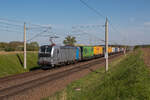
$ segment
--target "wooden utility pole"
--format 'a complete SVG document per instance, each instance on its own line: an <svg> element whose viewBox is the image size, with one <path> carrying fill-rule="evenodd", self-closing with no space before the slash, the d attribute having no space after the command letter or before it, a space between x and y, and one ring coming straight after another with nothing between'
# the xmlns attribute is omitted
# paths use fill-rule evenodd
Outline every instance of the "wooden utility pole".
<svg viewBox="0 0 150 100"><path fill-rule="evenodd" d="M105 29L105 60L106 58L105 70L107 73L108 69L108 20L106 16Z"/></svg>
<svg viewBox="0 0 150 100"><path fill-rule="evenodd" d="M24 69L26 69L27 68L26 63L26 23L24 23Z"/></svg>

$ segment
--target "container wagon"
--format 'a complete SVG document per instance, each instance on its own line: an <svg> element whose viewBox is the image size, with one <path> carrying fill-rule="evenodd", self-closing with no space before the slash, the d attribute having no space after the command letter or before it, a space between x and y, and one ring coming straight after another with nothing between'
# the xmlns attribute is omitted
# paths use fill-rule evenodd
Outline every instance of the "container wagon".
<svg viewBox="0 0 150 100"><path fill-rule="evenodd" d="M112 54L112 47L108 47L108 54Z"/></svg>
<svg viewBox="0 0 150 100"><path fill-rule="evenodd" d="M92 59L94 57L94 53L93 46L83 46L79 47L81 48L81 59L83 60Z"/></svg>
<svg viewBox="0 0 150 100"><path fill-rule="evenodd" d="M93 47L94 51L94 55L95 57L99 57L103 56L103 47L101 46L95 46Z"/></svg>

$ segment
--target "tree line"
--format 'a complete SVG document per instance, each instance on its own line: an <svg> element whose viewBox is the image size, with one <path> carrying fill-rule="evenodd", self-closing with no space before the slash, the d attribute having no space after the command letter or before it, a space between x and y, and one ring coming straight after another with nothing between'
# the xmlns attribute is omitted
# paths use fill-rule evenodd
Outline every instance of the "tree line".
<svg viewBox="0 0 150 100"><path fill-rule="evenodd" d="M10 42L0 42L0 51L23 51L24 49L24 43L19 41L12 41ZM38 51L39 49L39 44L36 42L29 42L31 43L27 43L27 51Z"/></svg>
<svg viewBox="0 0 150 100"><path fill-rule="evenodd" d="M144 44L142 45L137 45L133 48L135 49L142 48L150 48L150 44Z"/></svg>
<svg viewBox="0 0 150 100"><path fill-rule="evenodd" d="M0 42L0 51L7 51L5 52L14 51L24 51L24 43L20 41L12 41L10 42ZM74 46L74 45L76 42L76 38L71 36L67 36L63 42L66 46ZM38 51L39 49L39 44L36 42L29 42L31 43L27 43L27 51Z"/></svg>

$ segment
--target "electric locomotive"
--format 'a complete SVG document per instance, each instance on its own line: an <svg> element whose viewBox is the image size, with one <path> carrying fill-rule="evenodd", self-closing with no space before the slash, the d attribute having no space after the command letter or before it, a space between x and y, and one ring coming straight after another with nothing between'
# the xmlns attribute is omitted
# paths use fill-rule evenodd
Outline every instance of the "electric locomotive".
<svg viewBox="0 0 150 100"><path fill-rule="evenodd" d="M46 66L50 66L54 67L56 65L65 64L72 63L81 59L80 47L79 49L79 47L65 46L56 46L44 45L42 46L41 46L39 51L38 58L38 64L44 66L44 65Z"/></svg>

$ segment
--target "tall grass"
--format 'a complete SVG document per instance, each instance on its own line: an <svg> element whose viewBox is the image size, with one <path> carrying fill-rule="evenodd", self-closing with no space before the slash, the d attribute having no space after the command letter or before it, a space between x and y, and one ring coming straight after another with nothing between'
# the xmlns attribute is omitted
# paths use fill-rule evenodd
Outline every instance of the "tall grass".
<svg viewBox="0 0 150 100"><path fill-rule="evenodd" d="M141 52L140 52L133 54L127 58L118 65L116 66L117 67L105 75L104 80L98 85L94 88L88 91L88 92L86 91L82 94L87 94L87 97L83 95L83 98L88 98L88 100L92 100L90 99L94 98L94 100L150 100L150 74L149 70L145 65L143 60L141 57Z"/></svg>
<svg viewBox="0 0 150 100"><path fill-rule="evenodd" d="M110 69L105 75L104 70L104 69L97 70L98 73L93 72L91 73L87 76L79 80L74 82L69 85L61 92L56 93L54 96L44 99L46 100L53 100L51 99L55 97L55 100L62 100L62 97L65 92L66 99L69 100L150 100L150 72L147 66L145 66L144 62L141 56L142 56L142 52L140 51L138 51L128 56L118 64L111 68ZM81 90L76 90L78 88Z"/></svg>

